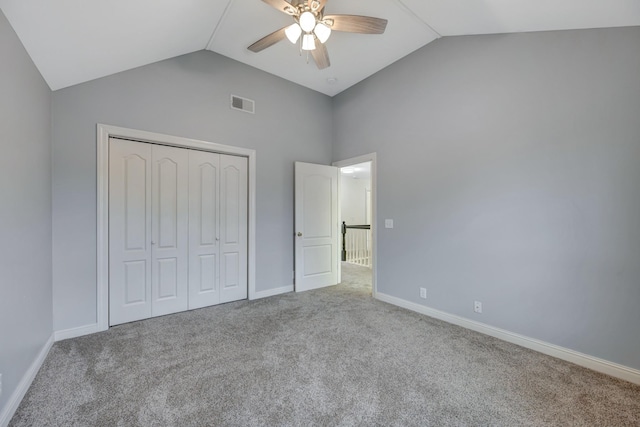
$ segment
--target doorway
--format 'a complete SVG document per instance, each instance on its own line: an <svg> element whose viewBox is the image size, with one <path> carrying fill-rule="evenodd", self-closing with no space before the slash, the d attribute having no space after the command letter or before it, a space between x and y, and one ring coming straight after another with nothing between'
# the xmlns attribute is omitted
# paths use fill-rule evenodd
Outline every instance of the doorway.
<svg viewBox="0 0 640 427"><path fill-rule="evenodd" d="M338 272L339 282L343 282L343 273L345 280L370 283L372 297L376 297L376 180L376 152L365 155L351 158L332 163L340 169L339 192L339 221L341 225L340 243L341 249L338 264Z"/></svg>

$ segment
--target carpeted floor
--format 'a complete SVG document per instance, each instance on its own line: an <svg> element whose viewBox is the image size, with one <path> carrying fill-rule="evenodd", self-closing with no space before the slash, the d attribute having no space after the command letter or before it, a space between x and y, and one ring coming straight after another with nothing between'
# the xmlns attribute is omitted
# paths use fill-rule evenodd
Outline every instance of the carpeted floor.
<svg viewBox="0 0 640 427"><path fill-rule="evenodd" d="M118 326L102 333L56 343L15 415L10 426L257 426L362 425L399 426L488 425L511 426L571 425L614 426L640 426L640 387L501 341L372 299L363 278L368 277L366 268L345 265L342 285L298 294L293 293L250 302L244 301Z"/></svg>

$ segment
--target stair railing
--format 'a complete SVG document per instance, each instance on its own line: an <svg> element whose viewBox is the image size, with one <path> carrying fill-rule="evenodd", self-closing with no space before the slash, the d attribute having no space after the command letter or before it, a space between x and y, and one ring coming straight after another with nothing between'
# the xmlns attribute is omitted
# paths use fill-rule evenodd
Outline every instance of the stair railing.
<svg viewBox="0 0 640 427"><path fill-rule="evenodd" d="M342 227L342 261L369 267L371 267L371 225L348 225L343 220Z"/></svg>

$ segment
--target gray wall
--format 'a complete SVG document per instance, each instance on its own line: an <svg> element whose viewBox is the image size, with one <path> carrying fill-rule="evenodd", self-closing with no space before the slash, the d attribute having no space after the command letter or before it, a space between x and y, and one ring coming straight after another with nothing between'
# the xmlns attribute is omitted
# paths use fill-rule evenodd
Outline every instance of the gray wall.
<svg viewBox="0 0 640 427"><path fill-rule="evenodd" d="M371 180L368 178L358 178L354 179L353 175L349 174L340 174L340 220L345 222L349 225L368 224L367 219L367 205L366 192L371 189Z"/></svg>
<svg viewBox="0 0 640 427"><path fill-rule="evenodd" d="M18 384L52 333L51 246L51 150L50 146L51 92L34 65L2 12L0 10L0 144L2 151L0 158L0 372L3 376L3 389L0 398L0 414L5 409L9 398L16 390Z"/></svg>
<svg viewBox="0 0 640 427"><path fill-rule="evenodd" d="M379 228L378 291L639 369L640 285L640 27L629 28L447 38L432 43L334 98L334 161L374 151L378 152L378 223ZM483 301L484 314L473 313L473 300ZM395 218L395 229L383 229L384 218ZM428 301L419 299L419 286L428 287Z"/></svg>
<svg viewBox="0 0 640 427"><path fill-rule="evenodd" d="M328 164L331 159L331 99L325 96L211 52L201 51L53 92L53 271L54 325L55 331L96 323L96 124L100 123L186 137L253 149L257 151L257 214L256 271L258 291L291 285L293 265L293 162L297 160ZM231 93L256 100L255 116L229 109L229 97Z"/></svg>

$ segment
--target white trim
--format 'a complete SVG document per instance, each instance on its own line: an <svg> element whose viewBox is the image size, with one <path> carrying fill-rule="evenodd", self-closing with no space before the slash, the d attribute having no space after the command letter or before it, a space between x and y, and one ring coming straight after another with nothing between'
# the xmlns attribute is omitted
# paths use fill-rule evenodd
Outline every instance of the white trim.
<svg viewBox="0 0 640 427"><path fill-rule="evenodd" d="M270 297L286 293L293 292L294 290L294 284L278 288L270 289L256 292L253 299L258 299Z"/></svg>
<svg viewBox="0 0 640 427"><path fill-rule="evenodd" d="M54 332L54 338L56 342L67 339L73 338L90 334L102 331L100 324L95 323L87 325L63 330L59 330Z"/></svg>
<svg viewBox="0 0 640 427"><path fill-rule="evenodd" d="M54 342L54 335L52 334L44 345L38 355L24 375L13 393L9 398L5 407L0 413L0 427L6 427L18 408L20 403L26 394L30 386L48 354Z"/></svg>
<svg viewBox="0 0 640 427"><path fill-rule="evenodd" d="M93 331L88 327L76 328L70 331L84 330L94 332L108 330L108 240L108 146L110 137L119 137L149 143L158 143L171 146L196 149L212 152L247 157L249 166L248 193L248 251L247 255L248 265L248 300L256 299L255 277L256 201L256 150L210 142L108 125L98 124L97 129L97 302L97 330ZM65 336L66 331L61 331L61 336Z"/></svg>
<svg viewBox="0 0 640 427"><path fill-rule="evenodd" d="M99 327L99 331L103 331L107 330L109 326L108 317L108 279L109 275L108 260L108 256L109 252L108 247L109 238L108 227L109 222L108 211L108 202L109 188L108 169L109 147L108 143L110 134L109 130L106 126L98 125L97 166L97 265L96 320Z"/></svg>
<svg viewBox="0 0 640 427"><path fill-rule="evenodd" d="M256 190L257 186L256 175L256 155L255 150L251 150L252 154L248 156L249 177L248 178L249 192L248 211L249 215L248 238L248 282L249 286L248 293L248 299L251 300L261 298L255 295L257 294L255 285L256 281L256 277L255 273L256 269L256 214L257 210L256 199Z"/></svg>
<svg viewBox="0 0 640 427"><path fill-rule="evenodd" d="M372 246L372 258L371 262L372 266L372 295L375 299L377 295L377 153L371 153L351 158L333 162L332 165L340 168L367 162L371 162L371 197L372 213L371 224ZM341 278L341 266L339 262L338 270L339 274L339 278ZM339 217L341 213L339 210Z"/></svg>
<svg viewBox="0 0 640 427"><path fill-rule="evenodd" d="M337 269L337 283L342 283L342 268L341 270L342 247L342 198L341 194L343 190L342 187L342 175L339 167L338 170L338 174L337 187L338 195L337 199L338 221L337 227L338 233L338 256L336 260L335 268Z"/></svg>
<svg viewBox="0 0 640 427"><path fill-rule="evenodd" d="M461 317L418 304L382 293L377 293L376 299L413 311L484 334L554 357L618 378L640 385L640 370L638 370L585 354L566 348L515 333Z"/></svg>

